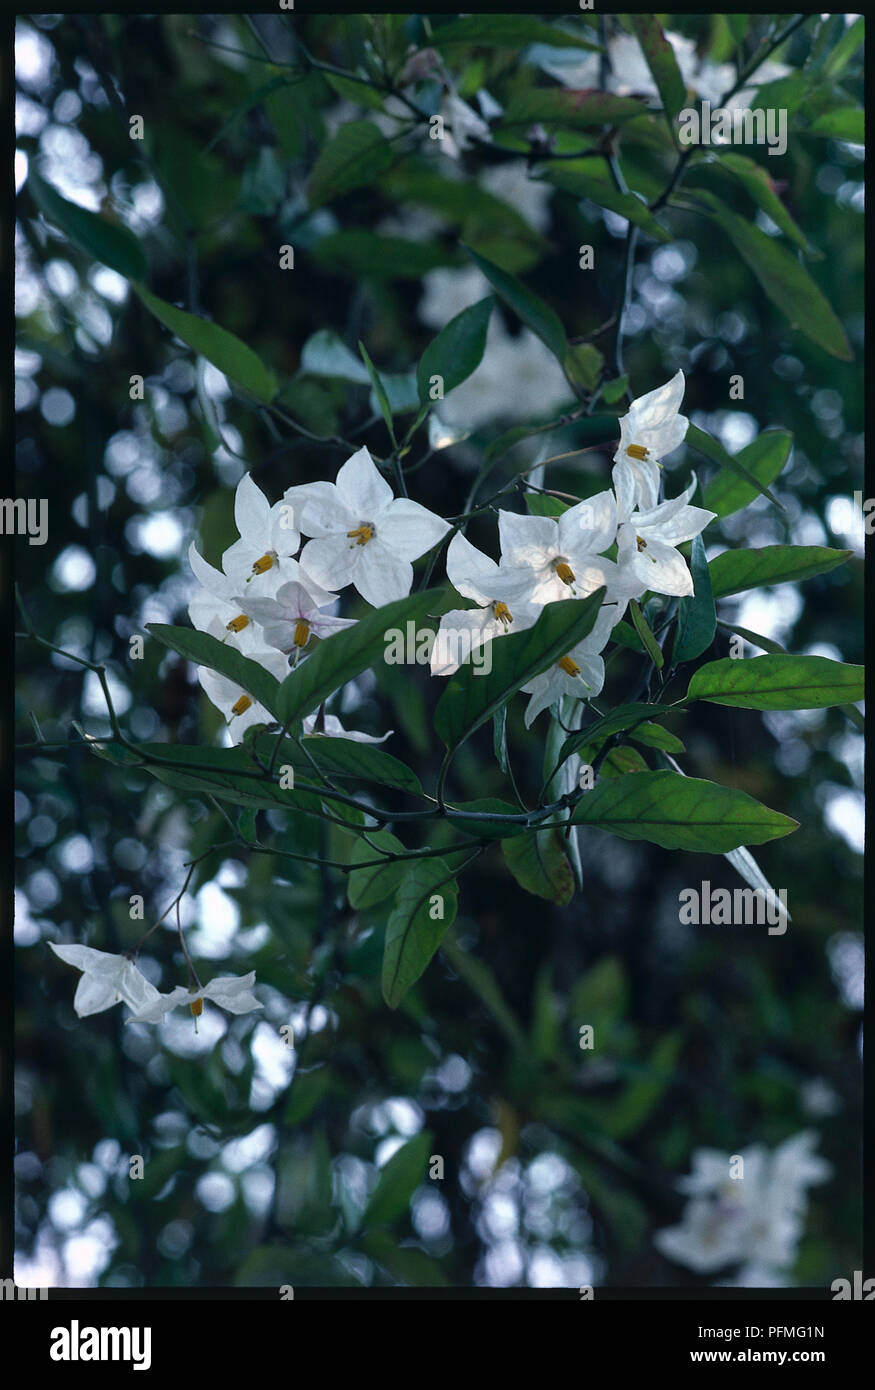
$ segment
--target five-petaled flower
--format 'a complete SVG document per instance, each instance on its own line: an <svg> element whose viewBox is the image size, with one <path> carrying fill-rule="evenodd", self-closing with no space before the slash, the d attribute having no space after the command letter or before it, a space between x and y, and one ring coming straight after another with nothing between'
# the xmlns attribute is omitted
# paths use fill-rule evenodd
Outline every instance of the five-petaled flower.
<svg viewBox="0 0 875 1390"><path fill-rule="evenodd" d="M500 573L500 566L470 543L464 535L457 533L448 546L446 558L447 574L456 591L484 606L467 610L453 609L442 616L432 651L430 664L433 675L446 676L453 674L472 651L499 636L525 630L535 623L541 612L540 605L523 601L511 607L499 599L491 600L481 586L481 581L489 582Z"/></svg>
<svg viewBox="0 0 875 1390"><path fill-rule="evenodd" d="M331 616L320 611L324 604L318 603L301 583L293 581L281 586L273 598L265 598L241 596L237 601L245 615L261 624L264 642L286 654L294 653L296 660L307 646L312 635L320 639L355 625L357 620ZM326 599L331 603L338 597L334 594L326 594Z"/></svg>
<svg viewBox="0 0 875 1390"><path fill-rule="evenodd" d="M317 482L290 488L284 497L294 508L304 534L311 537L302 551L301 564L316 583L333 590L352 584L366 601L376 607L409 595L413 578L412 562L434 547L449 530L448 523L413 500L395 497L389 484L381 475L366 448L362 448L340 467L335 483Z"/></svg>
<svg viewBox="0 0 875 1390"><path fill-rule="evenodd" d="M683 372L679 370L670 381L633 401L626 415L620 418L620 444L614 456L612 479L620 515L629 514L635 507L648 511L657 505L659 498L659 470L662 459L682 443L686 435L689 423L687 418L678 413L684 395L685 383Z"/></svg>
<svg viewBox="0 0 875 1390"><path fill-rule="evenodd" d="M639 598L646 590L673 596L693 595L694 589L692 577L686 562L676 549L678 545L699 535L716 514L708 510L687 504L696 487L695 477L688 488L676 498L643 511L634 511L626 515L621 511L617 539L617 552L619 571L617 586L621 594Z"/></svg>
<svg viewBox="0 0 875 1390"><path fill-rule="evenodd" d="M499 532L502 556L500 570L490 577L483 576L480 586L484 594L510 603L523 601L541 605L558 600L585 597L612 580L615 566L600 553L610 548L616 536L617 512L613 492L604 491L566 510L557 518L521 515L507 511L499 511Z"/></svg>

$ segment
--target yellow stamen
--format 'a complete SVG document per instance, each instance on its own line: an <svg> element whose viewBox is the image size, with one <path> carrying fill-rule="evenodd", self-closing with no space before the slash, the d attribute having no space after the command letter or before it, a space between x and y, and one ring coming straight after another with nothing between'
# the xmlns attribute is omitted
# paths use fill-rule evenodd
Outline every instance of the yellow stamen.
<svg viewBox="0 0 875 1390"><path fill-rule="evenodd" d="M248 695L244 694L234 703L231 710L231 714L235 716L242 714L252 706L252 700Z"/></svg>
<svg viewBox="0 0 875 1390"><path fill-rule="evenodd" d="M493 603L493 614L496 619L506 626L513 622L513 617L509 609L505 603L498 601Z"/></svg>
<svg viewBox="0 0 875 1390"><path fill-rule="evenodd" d="M301 619L296 622L293 639L294 645L299 648L303 648L307 644L310 634L310 624L305 620Z"/></svg>
<svg viewBox="0 0 875 1390"><path fill-rule="evenodd" d="M561 658L558 663L559 667L567 674L572 677L576 677L580 675L580 668L577 664L571 657L566 655Z"/></svg>
<svg viewBox="0 0 875 1390"><path fill-rule="evenodd" d="M245 627L249 625L250 619L246 616L241 614L235 617L225 625L228 630L235 633L242 631Z"/></svg>
<svg viewBox="0 0 875 1390"><path fill-rule="evenodd" d="M640 536L637 536L636 539L637 548L639 552L644 551L647 547L646 541Z"/></svg>
<svg viewBox="0 0 875 1390"><path fill-rule="evenodd" d="M374 534L374 529L369 523L363 523L357 528L346 533L349 538L354 538L357 545L363 546L371 540Z"/></svg>
<svg viewBox="0 0 875 1390"><path fill-rule="evenodd" d="M575 576L571 568L566 561L562 560L553 561L553 567L561 581L567 585L573 584L575 580Z"/></svg>
<svg viewBox="0 0 875 1390"><path fill-rule="evenodd" d="M262 574L274 566L277 558L275 552L268 552L253 563L252 570L253 574Z"/></svg>
<svg viewBox="0 0 875 1390"><path fill-rule="evenodd" d="M640 461L646 461L649 457L649 450L644 446L636 444L630 444L626 451L629 456Z"/></svg>
<svg viewBox="0 0 875 1390"><path fill-rule="evenodd" d="M203 998L197 998L190 1002L190 1011L195 1018L199 1017L203 1011Z"/></svg>

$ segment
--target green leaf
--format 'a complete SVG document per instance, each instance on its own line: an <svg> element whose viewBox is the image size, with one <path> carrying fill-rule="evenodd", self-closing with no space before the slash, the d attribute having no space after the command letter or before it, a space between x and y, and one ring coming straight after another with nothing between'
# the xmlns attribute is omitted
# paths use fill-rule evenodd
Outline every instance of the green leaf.
<svg viewBox="0 0 875 1390"><path fill-rule="evenodd" d="M506 720L507 716L507 705L502 705L493 713L493 748L496 761L500 769L505 776L509 776L509 767L507 749Z"/></svg>
<svg viewBox="0 0 875 1390"><path fill-rule="evenodd" d="M527 509L530 515L551 517L555 518L560 516L569 509L570 504L562 501L558 498L538 493L527 492L525 498Z"/></svg>
<svg viewBox="0 0 875 1390"><path fill-rule="evenodd" d="M743 845L758 844L792 832L799 822L766 807L744 792L670 771L634 773L598 783L594 789L586 793L576 807L572 819L575 824L592 825L629 840L647 840L665 848L722 854Z"/></svg>
<svg viewBox="0 0 875 1390"><path fill-rule="evenodd" d="M433 269L458 265L461 257L435 242L417 242L399 237L384 236L363 229L349 228L322 236L309 253L324 268L351 278L370 277L383 280L400 279L418 279Z"/></svg>
<svg viewBox="0 0 875 1390"><path fill-rule="evenodd" d="M668 716L672 712L669 706L663 707L642 703L630 703L621 706L582 729L568 736L560 751L559 758L560 764L580 749L591 744L601 744L609 737L617 733L647 725L648 721Z"/></svg>
<svg viewBox="0 0 875 1390"><path fill-rule="evenodd" d="M599 43L529 16L510 14L467 15L435 27L429 41L436 48L458 43L476 44L491 47L521 48L534 43L546 44L555 47L599 50Z"/></svg>
<svg viewBox="0 0 875 1390"><path fill-rule="evenodd" d="M685 752L685 746L681 739L671 732L652 722L647 722L634 728L629 735L632 740L645 746L659 749L672 754Z"/></svg>
<svg viewBox="0 0 875 1390"><path fill-rule="evenodd" d="M826 112L819 116L802 133L818 136L829 137L861 145L865 144L865 117L862 109L854 107L845 107Z"/></svg>
<svg viewBox="0 0 875 1390"><path fill-rule="evenodd" d="M561 125L571 128L595 128L628 120L648 114L645 101L610 94L596 89L579 90L555 87L538 87L514 93L499 123L499 129L536 124Z"/></svg>
<svg viewBox="0 0 875 1390"><path fill-rule="evenodd" d="M543 179L563 191L580 198L584 198L625 218L659 241L665 242L671 240L671 234L660 224L643 199L634 192L621 193L606 180L594 176L591 171L592 161L587 161L588 169L578 169L572 161L567 164L551 166Z"/></svg>
<svg viewBox="0 0 875 1390"><path fill-rule="evenodd" d="M370 378L372 387L393 445L397 446L394 429L391 405L385 388L380 376L372 362L363 343L359 341L358 345L361 356Z"/></svg>
<svg viewBox="0 0 875 1390"><path fill-rule="evenodd" d="M853 551L814 546L786 546L774 545L761 548L740 549L723 552L711 561L709 567L714 598L719 598L759 586L791 581L799 582L819 574L827 573L852 557Z"/></svg>
<svg viewBox="0 0 875 1390"><path fill-rule="evenodd" d="M865 36L865 18L861 15L848 27L827 57L823 65L823 71L827 77L832 78L839 76L864 40Z"/></svg>
<svg viewBox="0 0 875 1390"><path fill-rule="evenodd" d="M767 487L780 475L789 458L794 436L786 430L767 430L740 451L735 460L762 486ZM731 515L750 503L758 494L757 488L729 469L723 468L704 489L703 505L721 518Z"/></svg>
<svg viewBox="0 0 875 1390"><path fill-rule="evenodd" d="M354 104L362 105L374 110L382 111L384 104L384 96L367 82L359 82L343 76L326 71L323 75L328 83L340 96Z"/></svg>
<svg viewBox="0 0 875 1390"><path fill-rule="evenodd" d="M378 746L337 736L328 736L314 733L303 737L303 746L314 759L320 771L334 777L343 776L355 781L369 781L417 795L422 795L422 788L418 777L408 766Z"/></svg>
<svg viewBox="0 0 875 1390"><path fill-rule="evenodd" d="M755 494L763 494L776 506L782 507L766 485L762 484L755 475L740 460L740 456L730 455L720 442L705 431L690 422L685 440L689 447L716 463L722 468L735 475L747 484Z"/></svg>
<svg viewBox="0 0 875 1390"><path fill-rule="evenodd" d="M275 374L265 367L257 355L237 337L210 321L182 310L153 295L142 286L134 285L136 293L149 310L174 334L259 401L266 403L272 400L278 389Z"/></svg>
<svg viewBox="0 0 875 1390"><path fill-rule="evenodd" d="M607 404L613 404L620 400L627 392L629 379L627 374L623 374L622 376L608 382L602 387L601 396L602 400Z"/></svg>
<svg viewBox="0 0 875 1390"><path fill-rule="evenodd" d="M676 116L687 104L686 86L680 72L672 46L667 40L660 24L654 15L647 14L633 16L634 29L661 98L666 118L673 135L677 137Z"/></svg>
<svg viewBox="0 0 875 1390"><path fill-rule="evenodd" d="M706 167L719 174L728 174L732 181L741 183L752 199L771 219L789 239L795 243L804 253L812 254L812 249L804 233L793 219L783 203L767 170L750 157L720 149L716 159Z"/></svg>
<svg viewBox="0 0 875 1390"><path fill-rule="evenodd" d="M766 652L777 654L786 654L786 648L779 643L770 638L763 636L748 629L721 619L719 625L741 636L744 640Z"/></svg>
<svg viewBox="0 0 875 1390"><path fill-rule="evenodd" d="M280 722L287 726L311 713L343 684L359 675L384 657L387 630L394 628L403 628L408 621L419 622L429 611L437 609L446 598L445 590L429 589L393 602L371 612L353 626L324 639L309 657L283 681L276 698L277 716Z"/></svg>
<svg viewBox="0 0 875 1390"><path fill-rule="evenodd" d="M601 351L589 343L570 345L563 364L566 376L571 383L587 392L592 392L598 384L604 365L604 357Z"/></svg>
<svg viewBox="0 0 875 1390"><path fill-rule="evenodd" d="M143 280L147 272L146 260L141 245L131 231L65 199L31 169L27 179L27 186L35 202L47 220L59 228L68 238L89 255L128 279L135 281Z"/></svg>
<svg viewBox="0 0 875 1390"><path fill-rule="evenodd" d="M568 347L564 329L557 315L544 301L530 291L517 279L463 244L465 251L503 300L510 306L525 325L541 339L561 363L565 357Z"/></svg>
<svg viewBox="0 0 875 1390"><path fill-rule="evenodd" d="M396 1151L380 1171L378 1182L369 1199L362 1218L363 1227L372 1227L386 1225L395 1221L406 1212L413 1194L428 1179L428 1166L432 1145L432 1137L429 1131L421 1131Z"/></svg>
<svg viewBox="0 0 875 1390"><path fill-rule="evenodd" d="M485 351L487 332L494 301L493 296L487 296L451 319L426 348L420 360L417 371L418 396L421 403L429 403L430 379L436 375L442 378L444 396L466 379L478 368Z"/></svg>
<svg viewBox="0 0 875 1390"><path fill-rule="evenodd" d="M514 878L526 891L562 906L570 901L574 892L574 879L571 867L562 847L562 837L556 829L548 828L517 837L502 840L502 850L506 864Z"/></svg>
<svg viewBox="0 0 875 1390"><path fill-rule="evenodd" d="M600 589L583 600L563 600L546 606L534 626L523 632L494 639L491 645L492 669L478 675L470 663L463 664L451 679L436 708L434 720L435 729L448 747L460 745L522 686L563 656L589 633L596 618L604 596L604 589Z"/></svg>
<svg viewBox="0 0 875 1390"><path fill-rule="evenodd" d="M394 907L387 921L382 973L383 996L390 1008L395 1008L413 984L419 979L435 953L447 929L455 918L457 909L457 886L445 861L435 858L421 861L408 868L399 886ZM434 895L440 896L440 903L431 904ZM440 911L442 915L431 916Z"/></svg>
<svg viewBox="0 0 875 1390"><path fill-rule="evenodd" d="M708 564L701 535L697 535L692 542L690 566L694 587L694 596L682 596L679 601L677 623L672 654L672 661L674 665L694 659L702 654L713 642L716 630L716 614Z"/></svg>
<svg viewBox="0 0 875 1390"><path fill-rule="evenodd" d="M308 201L311 208L316 208L354 189L371 182L391 165L395 157L393 147L368 120L351 121L342 126L333 139L323 146L311 173L308 188Z"/></svg>
<svg viewBox="0 0 875 1390"><path fill-rule="evenodd" d="M147 624L147 631L160 642L188 660L218 672L231 680L252 698L265 707L272 715L276 716L280 684L274 676L255 661L242 655L233 645L226 644L206 633L191 629L156 623Z"/></svg>
<svg viewBox="0 0 875 1390"><path fill-rule="evenodd" d="M639 605L636 600L630 600L629 610L635 630L649 656L657 669L662 669L664 662L664 657L661 649L649 626Z"/></svg>
<svg viewBox="0 0 875 1390"><path fill-rule="evenodd" d="M374 906L394 894L401 880L408 872L410 866L399 860L387 860L382 864L353 870L348 876L347 894L350 905L357 910L364 910ZM354 864L366 864L379 859L379 851L401 854L406 853L406 848L399 839L387 830L367 831L367 841L364 837L356 838L349 860Z"/></svg>
<svg viewBox="0 0 875 1390"><path fill-rule="evenodd" d="M848 362L854 358L841 323L823 294L803 265L779 242L748 221L732 212L712 194L700 189L696 195L708 203L715 221L725 230L740 256L745 260L759 281L766 295L786 314L792 325L832 355Z"/></svg>
<svg viewBox="0 0 875 1390"><path fill-rule="evenodd" d="M855 702L864 699L864 668L817 656L800 656L785 654L770 654L746 659L726 658L707 664L694 673L687 692L686 700L700 699L723 705L763 710L788 710L818 708Z"/></svg>
<svg viewBox="0 0 875 1390"><path fill-rule="evenodd" d="M601 767L601 776L609 778L647 770L648 766L645 760L638 750L630 746L617 746L609 751Z"/></svg>

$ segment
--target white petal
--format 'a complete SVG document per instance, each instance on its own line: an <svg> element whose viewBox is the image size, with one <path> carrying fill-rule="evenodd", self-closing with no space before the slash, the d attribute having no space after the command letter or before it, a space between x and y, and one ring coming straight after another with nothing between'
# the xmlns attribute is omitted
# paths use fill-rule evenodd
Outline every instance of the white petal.
<svg viewBox="0 0 875 1390"><path fill-rule="evenodd" d="M116 983L106 978L85 973L78 982L73 1002L74 1009L78 1017L86 1017L103 1011L120 1002L122 997Z"/></svg>
<svg viewBox="0 0 875 1390"><path fill-rule="evenodd" d="M319 537L347 531L358 525L360 520L332 482L319 481L288 489L283 499L294 507L297 526L305 535Z"/></svg>
<svg viewBox="0 0 875 1390"><path fill-rule="evenodd" d="M126 958L118 953L110 953L80 945L59 945L50 942L49 944L54 953L62 960L89 974L115 980L119 978Z"/></svg>
<svg viewBox="0 0 875 1390"><path fill-rule="evenodd" d="M499 509L499 530L502 564L515 567L527 564L537 569L549 556L557 554L558 538L558 528L555 521L547 517L526 516Z"/></svg>
<svg viewBox="0 0 875 1390"><path fill-rule="evenodd" d="M141 1022L158 1023L163 1022L165 1015L175 1008L200 996L199 994L192 994L184 986L177 986L167 994L162 994L125 1020L126 1024Z"/></svg>
<svg viewBox="0 0 875 1390"><path fill-rule="evenodd" d="M568 509L558 519L559 549L563 550L567 547L583 547L596 554L609 548L615 540L617 527L617 503L611 490L605 490Z"/></svg>
<svg viewBox="0 0 875 1390"><path fill-rule="evenodd" d="M264 494L247 472L241 479L235 492L235 522L241 538L250 539L252 543L258 544L260 537L266 549L270 534L270 505Z"/></svg>
<svg viewBox="0 0 875 1390"><path fill-rule="evenodd" d="M421 505L408 499L399 499L392 502L380 518L377 530L377 538L397 556L404 560L413 561L434 547L446 534L450 528L447 522Z"/></svg>
<svg viewBox="0 0 875 1390"><path fill-rule="evenodd" d="M488 606L480 609L462 610L451 610L442 616L432 649L430 664L432 674L438 676L450 676L467 659L473 649L480 646L488 639L487 631L495 621L492 608Z"/></svg>
<svg viewBox="0 0 875 1390"><path fill-rule="evenodd" d="M450 541L446 555L446 575L455 589L464 596L482 604L487 602L487 597L478 587L475 581L480 576L494 575L498 570L498 565L494 560L476 547L461 532L457 532Z"/></svg>
<svg viewBox="0 0 875 1390"><path fill-rule="evenodd" d="M194 543L189 546L188 556L191 569L199 583L209 592L220 597L228 597L231 584L226 574L210 565L199 553Z"/></svg>
<svg viewBox="0 0 875 1390"><path fill-rule="evenodd" d="M679 411L685 391L684 373L680 370L667 383L634 400L629 410L630 426L632 430L640 428L649 430L658 429Z"/></svg>
<svg viewBox="0 0 875 1390"><path fill-rule="evenodd" d="M692 595L694 591L691 574L683 557L672 546L655 539L648 539L644 551L636 551L632 559L634 572L646 587L656 593L677 596Z"/></svg>
<svg viewBox="0 0 875 1390"><path fill-rule="evenodd" d="M375 466L367 448L363 447L341 466L336 477L336 485L350 510L360 512L359 521L373 520L390 505L393 499L392 488Z"/></svg>
<svg viewBox="0 0 875 1390"><path fill-rule="evenodd" d="M300 564L306 578L311 577L315 584L325 588L341 589L351 582L356 565L356 550L361 550L343 534L312 539L303 548Z"/></svg>
<svg viewBox="0 0 875 1390"><path fill-rule="evenodd" d="M357 547L359 554L352 578L354 586L365 600L376 607L407 596L410 592L413 580L413 570L411 562L399 558L389 549L382 545L378 535L362 547Z"/></svg>
<svg viewBox="0 0 875 1390"><path fill-rule="evenodd" d="M655 527L645 529L644 536L647 541L652 536L669 544L676 545L699 535L716 515L709 510L693 506L685 506L677 511L668 521Z"/></svg>

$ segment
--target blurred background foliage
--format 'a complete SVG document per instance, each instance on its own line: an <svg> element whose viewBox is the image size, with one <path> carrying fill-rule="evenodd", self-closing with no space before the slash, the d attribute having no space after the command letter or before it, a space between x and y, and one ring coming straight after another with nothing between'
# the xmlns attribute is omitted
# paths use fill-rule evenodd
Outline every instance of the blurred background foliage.
<svg viewBox="0 0 875 1390"><path fill-rule="evenodd" d="M775 715L696 704L684 715L685 771L741 788L801 821L799 831L757 851L771 883L789 888L789 931L680 926L677 893L692 883L739 886L725 860L581 834L584 891L561 908L522 893L494 846L463 878L460 915L444 950L395 1013L380 998L381 907L352 912L340 875L225 850L201 860L182 908L192 953L216 973L256 970L264 1014L171 1019L163 1030L125 1029L120 1008L80 1023L71 1010L76 977L47 951L49 939L123 950L146 928L129 919L130 895L144 895L147 926L180 889L186 861L229 835L216 809L90 755L71 728L108 731L96 677L28 640L19 643L17 822L17 1281L67 1285L471 1284L685 1286L712 1282L666 1261L651 1239L682 1210L674 1184L702 1145L731 1152L814 1126L835 1173L814 1195L792 1282L822 1286L859 1266L862 734L840 708ZM218 740L221 724L184 662L147 640L143 660L128 660L128 640L150 621L186 622L188 542L196 537L213 563L233 537L232 488L247 468L274 501L288 485L333 475L354 441L384 456L388 439L366 382L338 368L360 338L399 391L436 328L481 294L462 242L523 278L581 338L612 319L623 282L627 222L573 189L541 180L521 126L446 158L413 122L372 177L321 191L312 170L343 125L366 119L390 134L379 84L416 50L437 46L462 98L486 120L536 88L597 86L634 94L646 78L617 61L634 41L621 18L574 18L597 48L573 50L578 76L530 43L440 39L446 18L309 15L246 18L130 15L22 17L17 28L18 493L49 499L48 545L18 543L19 583L35 630L65 650L108 664L115 706L133 739ZM793 432L792 457L773 487L783 512L761 498L707 532L708 550L786 541L853 547L853 562L813 580L724 600L719 615L797 651L862 659L862 414L862 146L848 141L862 90L862 47L847 40L853 16L810 16L770 61L771 99L791 110L787 154L746 147L801 232L809 270L843 324L854 358L845 362L790 325L722 231L684 194L660 212L664 241L640 233L625 326L624 363L635 396L685 369L685 412L735 454L768 427ZM461 512L482 450L513 426L547 424L575 403L549 355L507 310L497 309L482 374L450 397L428 448L418 435L412 495L446 517ZM237 333L280 378L283 418L250 400L163 328L117 273L84 254L41 214L26 181L28 168L63 195L133 231L147 256L150 290ZM387 667L348 690L343 710L432 780L441 757L429 724L437 689L421 669ZM788 16L660 16L689 61L689 99L724 89ZM612 142L627 184L653 202L670 179L677 155L657 112L619 126ZM586 444L585 419L501 449L495 486L530 461ZM454 766L459 795L504 793L486 733L465 745ZM551 465L548 485L583 496L607 485L610 449ZM780 228L717 164L690 177L771 237ZM544 730L524 733L518 699L507 720L518 779L538 785ZM172 921L152 937L143 967L165 989L181 979ZM298 851L331 853L334 830L268 813ZM716 470L685 447L670 460L672 496L696 466L705 482ZM554 153L592 147L603 134L558 125L549 128ZM622 651L607 688L620 700L636 682L641 659ZM373 78L373 86L314 68L301 75L296 35L317 63ZM477 519L469 537L495 554L494 520ZM612 377L611 328L594 340ZM595 1025L596 1050L579 1049L581 1024ZM582 243L595 247L595 270L577 269ZM131 1154L146 1158L143 1181L128 1180ZM730 374L743 374L744 400L729 401ZM444 1158L443 1180L425 1177L430 1154ZM295 270L279 270L280 246L294 246ZM130 399L131 374L146 378L144 400ZM442 94L424 84L418 98L436 110ZM128 138L132 114L143 116L143 142Z"/></svg>

